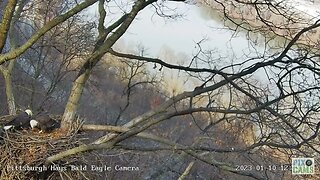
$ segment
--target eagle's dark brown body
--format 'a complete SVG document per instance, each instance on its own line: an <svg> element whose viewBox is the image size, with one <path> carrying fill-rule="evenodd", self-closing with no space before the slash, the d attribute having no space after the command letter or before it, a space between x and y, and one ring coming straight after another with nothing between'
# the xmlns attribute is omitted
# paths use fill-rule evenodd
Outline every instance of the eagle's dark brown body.
<svg viewBox="0 0 320 180"><path fill-rule="evenodd" d="M21 113L17 115L9 122L4 125L5 130L6 129L11 128L13 128L17 130L26 129L30 128L30 122L32 114L28 114L27 112L21 112Z"/></svg>
<svg viewBox="0 0 320 180"><path fill-rule="evenodd" d="M60 123L51 118L50 117L49 115L45 114L39 114L35 119L38 123L37 127L40 129L41 129L41 131L45 132L49 132L55 129L60 128Z"/></svg>

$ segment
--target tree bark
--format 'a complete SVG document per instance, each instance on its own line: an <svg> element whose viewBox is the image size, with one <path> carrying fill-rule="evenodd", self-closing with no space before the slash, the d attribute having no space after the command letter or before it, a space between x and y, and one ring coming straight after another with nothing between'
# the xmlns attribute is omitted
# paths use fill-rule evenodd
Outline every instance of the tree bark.
<svg viewBox="0 0 320 180"><path fill-rule="evenodd" d="M14 12L16 4L17 4L17 0L9 0L3 14L3 17L0 26L0 51L1 53L6 42L8 32L10 28L11 21L13 17Z"/></svg>
<svg viewBox="0 0 320 180"><path fill-rule="evenodd" d="M16 108L15 104L14 95L12 89L12 88L11 71L8 70L1 67L0 68L2 73L5 81L5 89L7 100L8 108L10 116L11 115L15 115L16 113Z"/></svg>
<svg viewBox="0 0 320 180"><path fill-rule="evenodd" d="M7 67L3 65L0 65L0 71L1 71L5 81L5 90L7 99L8 109L10 115L15 115L16 113L16 106L13 92L12 83L12 73L15 63L16 59L15 59L11 61ZM17 6L16 10L13 14L9 14L11 15L10 19L11 23L8 30L9 31L10 49L13 50L16 48L16 44L14 35L15 31L14 32L14 27L16 23L20 17L24 6L26 2L21 0L14 5ZM4 45L6 41L0 43L4 43ZM11 10L14 11L14 9Z"/></svg>
<svg viewBox="0 0 320 180"><path fill-rule="evenodd" d="M73 83L70 95L67 103L65 109L62 119L61 125L62 129L67 130L69 129L72 124L73 120L75 117L76 111L82 94L84 87L85 83L89 77L90 75L90 69L87 69L84 73L77 77Z"/></svg>

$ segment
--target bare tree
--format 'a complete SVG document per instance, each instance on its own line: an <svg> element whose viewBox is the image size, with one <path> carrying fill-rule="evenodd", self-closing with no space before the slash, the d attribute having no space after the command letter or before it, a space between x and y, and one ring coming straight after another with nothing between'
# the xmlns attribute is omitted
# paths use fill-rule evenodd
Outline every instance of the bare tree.
<svg viewBox="0 0 320 180"><path fill-rule="evenodd" d="M195 173L191 170L198 167L194 161L213 168L217 174L229 177L261 179L290 178L289 172L290 158L294 156L311 156L315 157L319 155L319 134L320 124L319 119L319 53L315 47L319 46L319 39L314 39L313 35L318 33L320 22L317 16L311 19L302 18L300 14L289 10L282 2L262 0L256 1L247 0L241 1L237 0L231 1L216 0L203 2L218 12L227 28L237 33L244 33L252 50L249 56L244 53L242 60L232 59L223 59L221 55L211 50L204 49L201 42L197 43L198 51L185 65L170 63L165 59L158 58L115 50L114 45L128 29L136 17L138 13L148 6L152 6L157 14L163 17L174 18L179 16L164 14L167 1L141 0L130 2L131 7L110 25L105 27L107 1L99 0L99 11L98 34L90 53L85 59L73 82L71 90L62 119L62 128L68 131L74 122L78 106L87 81L94 68L106 54L120 58L124 63L128 65L127 100L125 105L120 111L124 112L131 102L132 88L137 84L131 79L138 74L138 69L147 64L155 65L155 72L164 69L182 72L190 78L199 83L190 91L186 91L163 98L160 105L153 108L142 114L132 117L122 126L100 125L95 124L82 126L82 130L105 131L109 133L91 142L58 153L47 158L46 165L78 153L103 149L108 152L117 151L149 152L160 151L168 152L173 157L187 162L177 177L183 178ZM87 0L77 5L72 9L48 22L33 35L25 44L0 56L0 65L22 54L47 32L94 2ZM270 170L270 164L281 163L282 172ZM259 44L254 37L254 33L260 33L264 35L264 41ZM275 38L282 40L274 47ZM227 62L219 64L215 62L224 60ZM141 138L145 140L145 144L140 142ZM154 176L163 173L158 171ZM172 165L172 161L167 162Z"/></svg>
<svg viewBox="0 0 320 180"><path fill-rule="evenodd" d="M74 120L76 111L85 83L89 77L92 69L100 60L102 57L114 44L126 31L139 12L145 7L155 2L156 1L136 1L132 7L131 11L123 15L116 21L111 25L106 28L104 25L104 22L106 17L106 13L104 7L104 1L99 1L99 15L100 13L99 22L99 28L98 26L99 35L96 43L95 48L91 56L89 57L81 68L79 73L78 73L77 77L73 83L73 86L63 115L62 126L63 128L68 129Z"/></svg>
<svg viewBox="0 0 320 180"><path fill-rule="evenodd" d="M35 24L29 24L29 29L38 23L29 18L35 18L36 12L37 11L36 6L30 5L33 3L40 5L35 2L19 1L7 1L6 5L3 10L3 15L1 25L1 52L2 50L1 58L3 58L1 64L1 71L5 81L6 89L5 87L6 92L8 107L10 114L16 114L16 104L14 97L14 93L12 85L12 76L14 65L16 61L15 59L28 49L32 49L32 46L38 39L52 28L78 12L94 3L96 1L85 2L76 6L75 8L65 14L56 14L56 18L52 17L54 13L47 14L46 18L43 22L43 27L41 28L33 27L36 31L34 35L30 37L28 34L22 38L14 35L17 34L24 33L22 28L22 24L27 24L32 21ZM17 23L21 15L24 16L24 20L21 20L22 23L18 24ZM5 50L2 48L6 45L10 46L10 50ZM25 7L31 11L26 10L25 12L23 9ZM26 36L27 40L23 41ZM6 37L9 33L9 38ZM43 12L49 12L48 10ZM48 19L50 16L50 22ZM10 60L10 62L5 62ZM9 55L10 57L6 56Z"/></svg>
<svg viewBox="0 0 320 180"><path fill-rule="evenodd" d="M164 60L158 58L146 57L112 50L110 46L105 46L105 51L115 56L150 63L154 63L169 69L184 71L203 82L198 86L192 91L186 91L170 98L159 107L133 119L120 129L113 129L116 127L103 127L107 131L123 132L119 134L109 134L90 144L77 147L48 158L46 162L51 162L75 153L99 149L111 149L120 144L125 140L136 135L153 140L180 150L194 157L203 162L224 170L258 179L267 179L273 176L264 168L262 172L239 170L236 162L226 163L218 161L216 156L209 156L208 152L239 153L245 158L247 153L259 151L261 156L275 151L285 163L289 165L291 155L308 154L314 156L319 153L317 139L319 132L320 124L316 119L319 107L318 54L313 48L316 44L309 44L304 42L317 42L308 35L319 28L319 20L308 21L297 14L289 12L279 3L268 1L232 1L230 7L228 2L222 1L214 1L227 22L233 25L229 28L241 29L248 34L249 42L255 45L251 40L251 33L260 31L266 34L271 30L278 37L287 39L275 49L270 48L272 42L268 38L263 44L264 48L262 52L257 51L254 57L249 57L242 61L223 66L212 66L213 59L220 57L209 56L208 52L200 48L199 52L190 62L190 66L184 66L168 63ZM230 134L238 133L239 137L233 137L243 144L226 144L220 143L221 148L205 147L200 143L190 147L150 134L144 134L146 130L172 118L185 115L190 115L200 131L209 139L208 143L216 137L211 137L209 133L211 129L224 125L224 130ZM290 23L273 22L268 15L260 15L268 7L275 16L281 16L283 21ZM208 114L210 120L207 126L198 122L194 115L201 113ZM248 6L249 11L231 14L230 8L240 7L245 10L244 6ZM254 76L263 76L268 81L268 85L259 82ZM260 164L252 160L250 167L255 167ZM245 17L251 17L254 11L255 17L253 22ZM203 62L207 62L209 68L202 66ZM261 23L266 27L261 29Z"/></svg>
<svg viewBox="0 0 320 180"><path fill-rule="evenodd" d="M9 32L9 36L11 49L15 49L16 45L15 40L13 35L14 31L14 27L16 23L19 18L22 11L23 5L22 1L19 1L17 10L14 15L14 9L17 3L16 1L12 1L7 3L6 10L3 16L3 20L1 24L1 34L0 51L2 52L6 43L6 40ZM7 66L0 65L0 71L1 71L5 81L5 87L9 114L16 114L16 108L12 87L12 83L11 76L13 69L15 61L16 60L12 60Z"/></svg>

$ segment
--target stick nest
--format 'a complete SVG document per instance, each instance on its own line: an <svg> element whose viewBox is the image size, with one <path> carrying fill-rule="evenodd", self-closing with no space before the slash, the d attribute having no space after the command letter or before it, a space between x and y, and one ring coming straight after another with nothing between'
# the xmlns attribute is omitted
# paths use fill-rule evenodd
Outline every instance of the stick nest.
<svg viewBox="0 0 320 180"><path fill-rule="evenodd" d="M60 179L66 177L80 179L87 179L84 177L91 176L82 171L71 170L70 165L87 164L87 162L84 157L80 155L76 155L70 158L66 158L53 164L45 165L44 163L47 157L80 145L86 140L84 135L78 133L77 128L72 132L64 133L59 128L50 133L41 133L37 130L9 131L4 134L0 141L0 179ZM61 169L57 169L56 167L61 167Z"/></svg>

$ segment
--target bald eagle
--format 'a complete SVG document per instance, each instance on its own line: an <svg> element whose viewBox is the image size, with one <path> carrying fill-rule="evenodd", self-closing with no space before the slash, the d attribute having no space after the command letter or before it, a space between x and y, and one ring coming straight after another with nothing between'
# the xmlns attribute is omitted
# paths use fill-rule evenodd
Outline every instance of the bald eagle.
<svg viewBox="0 0 320 180"><path fill-rule="evenodd" d="M49 117L49 115L45 114L41 114L36 117L36 118L31 120L30 123L32 129L35 129L33 128L37 127L42 130L39 132L49 132L54 130L55 129L60 128L60 123Z"/></svg>
<svg viewBox="0 0 320 180"><path fill-rule="evenodd" d="M14 117L11 121L5 124L3 128L4 130L8 130L12 128L19 130L26 129L30 128L30 122L32 115L32 111L29 109L28 109L23 112L22 112Z"/></svg>

